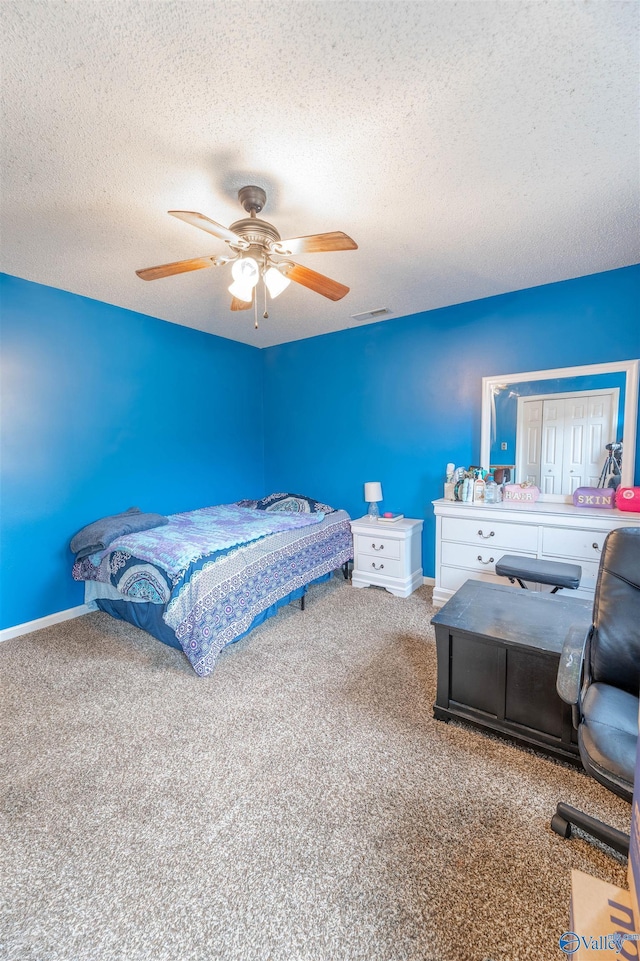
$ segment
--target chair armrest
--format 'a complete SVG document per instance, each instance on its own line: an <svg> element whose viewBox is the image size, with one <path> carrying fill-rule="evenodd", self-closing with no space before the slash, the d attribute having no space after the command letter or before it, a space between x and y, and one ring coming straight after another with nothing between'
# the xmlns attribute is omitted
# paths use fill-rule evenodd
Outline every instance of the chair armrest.
<svg viewBox="0 0 640 961"><path fill-rule="evenodd" d="M583 626L573 626L569 631L564 642L560 658L556 682L556 689L562 700L571 705L575 706L579 704L583 673L585 650L592 631L591 625L586 633Z"/></svg>

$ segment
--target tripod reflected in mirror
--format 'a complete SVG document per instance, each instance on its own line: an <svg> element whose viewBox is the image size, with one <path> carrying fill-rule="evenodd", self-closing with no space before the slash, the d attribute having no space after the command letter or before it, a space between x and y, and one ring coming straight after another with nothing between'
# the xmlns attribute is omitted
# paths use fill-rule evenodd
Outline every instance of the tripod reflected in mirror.
<svg viewBox="0 0 640 961"><path fill-rule="evenodd" d="M618 488L621 478L622 442L606 444L605 448L608 453L603 466L597 486L599 488L609 487L614 489Z"/></svg>

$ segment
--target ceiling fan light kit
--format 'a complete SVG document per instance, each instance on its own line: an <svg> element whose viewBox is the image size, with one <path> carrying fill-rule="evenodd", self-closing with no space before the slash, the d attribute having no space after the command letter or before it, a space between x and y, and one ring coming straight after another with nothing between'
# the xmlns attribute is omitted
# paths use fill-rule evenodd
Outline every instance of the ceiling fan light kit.
<svg viewBox="0 0 640 961"><path fill-rule="evenodd" d="M357 244L345 233L337 231L282 240L278 231L273 225L256 217L266 203L266 192L257 185L248 185L239 189L238 198L249 217L237 221L227 228L198 212L170 210L169 214L226 242L231 251L231 255L199 257L135 271L142 280L153 280L185 272L232 263L232 282L228 289L232 296L231 311L248 309L253 305L256 312L255 326L257 327L257 305L256 288L262 277L265 297L264 317L268 317L266 302L267 292L273 300L293 281L336 302L350 292L348 287L288 259L292 254L339 251L357 249Z"/></svg>

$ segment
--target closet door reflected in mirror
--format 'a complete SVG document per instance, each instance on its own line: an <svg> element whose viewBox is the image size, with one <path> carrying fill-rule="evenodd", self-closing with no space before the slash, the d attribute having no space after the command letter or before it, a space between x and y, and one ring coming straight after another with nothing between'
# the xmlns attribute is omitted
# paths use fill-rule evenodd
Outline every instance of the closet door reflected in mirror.
<svg viewBox="0 0 640 961"><path fill-rule="evenodd" d="M587 391L569 396L562 394L518 398L516 479L537 485L544 494L572 493L580 487L606 486L610 478L602 475L606 457L606 445L615 442L618 417L619 391L615 388L605 391Z"/></svg>
<svg viewBox="0 0 640 961"><path fill-rule="evenodd" d="M582 486L602 486L603 465L611 466L607 444L622 442L620 483L624 487L633 486L636 462L636 428L638 421L638 389L640 361L636 359L590 365L496 375L482 378L482 404L480 462L485 467L511 466L517 483L529 479L541 489L541 500L571 503L573 491ZM524 439L520 428L525 416L517 407L518 401L539 401L537 409L532 406L527 416L528 434ZM591 409L585 398L592 400Z"/></svg>

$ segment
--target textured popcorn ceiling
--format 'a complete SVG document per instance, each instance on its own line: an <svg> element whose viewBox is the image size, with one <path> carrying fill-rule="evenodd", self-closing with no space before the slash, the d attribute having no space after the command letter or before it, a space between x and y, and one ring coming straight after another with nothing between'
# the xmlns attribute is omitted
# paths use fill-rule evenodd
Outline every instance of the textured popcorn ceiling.
<svg viewBox="0 0 640 961"><path fill-rule="evenodd" d="M228 2L6 1L1 5L3 118L1 269L11 274L257 346L265 346L356 326L350 315L388 306L395 317L639 262L638 4L634 2L480 2L340 2ZM342 229L358 241L358 251L299 255L297 261L352 287L337 304L294 283L276 300L255 332L252 311L229 312L228 266L143 283L134 269L227 250L224 243L166 214L170 208L197 210L226 226L245 215L237 201L237 188L253 182L266 188L269 199L261 217L274 223L283 237Z"/></svg>

